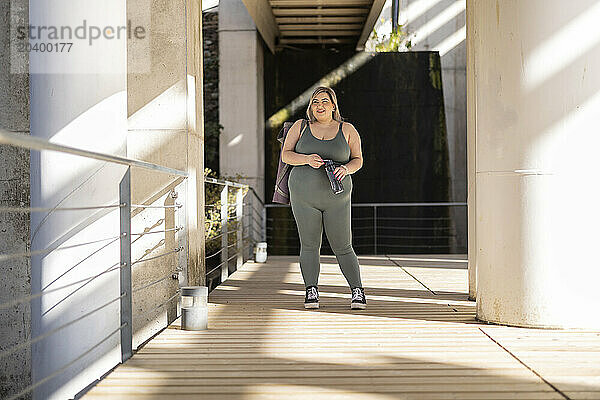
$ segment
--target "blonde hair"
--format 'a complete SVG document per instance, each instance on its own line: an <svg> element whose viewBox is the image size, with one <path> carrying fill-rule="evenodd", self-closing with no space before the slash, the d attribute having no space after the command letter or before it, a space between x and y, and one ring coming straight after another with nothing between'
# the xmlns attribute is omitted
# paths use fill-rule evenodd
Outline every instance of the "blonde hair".
<svg viewBox="0 0 600 400"><path fill-rule="evenodd" d="M342 122L343 120L340 113L336 95L333 89L324 86L320 86L315 89L310 98L306 112L307 119L311 122L315 122L317 120L312 112L311 107L313 99L319 94L324 92L327 93L335 108L334 107L332 118L338 122Z"/></svg>

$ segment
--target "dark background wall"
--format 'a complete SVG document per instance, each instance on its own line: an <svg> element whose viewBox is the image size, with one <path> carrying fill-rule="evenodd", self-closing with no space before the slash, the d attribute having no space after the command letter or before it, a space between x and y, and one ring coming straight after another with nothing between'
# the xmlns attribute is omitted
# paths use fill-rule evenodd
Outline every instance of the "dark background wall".
<svg viewBox="0 0 600 400"><path fill-rule="evenodd" d="M410 52L406 53L381 53L334 86L343 118L353 124L361 135L364 163L363 168L353 175L354 188L352 196L352 203L429 202L447 202L450 198L450 177L448 161L448 151L439 54L435 52ZM436 253L467 252L456 248L454 226L447 207L378 207L377 253ZM351 49L324 50L320 49L302 51L286 49L273 55L265 52L265 120L271 116L324 76L352 57L356 53ZM269 209L268 241L270 254L298 254L299 244L293 216L289 208ZM374 240L373 208L353 207L353 242L357 254L371 254L375 253ZM266 199L272 198L280 145L276 140L278 125L265 133L265 161ZM322 254L332 254L324 237ZM304 116L303 109L288 120L295 120Z"/></svg>
<svg viewBox="0 0 600 400"><path fill-rule="evenodd" d="M202 25L203 33L203 79L204 109L204 128L205 150L204 161L205 167L214 172L211 176L214 177L219 170L219 137L222 126L219 123L219 90L218 81L219 77L218 36L218 12L212 11L207 12L203 12L203 21Z"/></svg>

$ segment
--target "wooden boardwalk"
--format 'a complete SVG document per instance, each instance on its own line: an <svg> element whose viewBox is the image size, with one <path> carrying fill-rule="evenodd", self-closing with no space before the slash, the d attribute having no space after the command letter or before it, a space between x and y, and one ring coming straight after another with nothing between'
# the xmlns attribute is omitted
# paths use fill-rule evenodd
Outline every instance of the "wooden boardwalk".
<svg viewBox="0 0 600 400"><path fill-rule="evenodd" d="M488 325L475 321L475 303L467 300L467 269L463 256L397 256L359 257L368 306L366 310L350 310L350 292L334 257L323 256L319 285L321 309L308 311L303 308L304 288L296 257L270 257L266 264L247 263L209 296L209 330L197 332L181 331L176 323L165 330L88 392L85 398L136 399L325 399L329 400L346 399L600 399L600 332L576 330L545 330Z"/></svg>

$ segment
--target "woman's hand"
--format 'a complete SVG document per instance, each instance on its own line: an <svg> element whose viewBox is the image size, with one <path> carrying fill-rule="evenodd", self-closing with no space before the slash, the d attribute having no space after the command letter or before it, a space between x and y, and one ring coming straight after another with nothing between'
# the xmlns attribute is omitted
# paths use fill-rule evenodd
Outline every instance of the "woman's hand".
<svg viewBox="0 0 600 400"><path fill-rule="evenodd" d="M340 181L347 175L348 175L348 171L346 167L342 165L340 166L338 166L334 171L334 173L337 179Z"/></svg>
<svg viewBox="0 0 600 400"><path fill-rule="evenodd" d="M324 162L321 157L317 154L312 154L307 156L307 164L316 169L321 167L324 163Z"/></svg>

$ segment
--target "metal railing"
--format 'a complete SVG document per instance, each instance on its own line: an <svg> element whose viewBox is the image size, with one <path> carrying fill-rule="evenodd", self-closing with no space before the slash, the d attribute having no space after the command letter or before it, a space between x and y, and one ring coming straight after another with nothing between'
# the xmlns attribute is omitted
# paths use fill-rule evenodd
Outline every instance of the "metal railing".
<svg viewBox="0 0 600 400"><path fill-rule="evenodd" d="M436 202L410 203L353 203L351 221L353 246L358 254L366 254L371 255L395 253L448 252L466 252L466 244L460 243L457 233L456 220L462 218L466 221L466 203L458 202ZM262 240L267 241L270 249L269 253L294 255L299 253L300 245L296 223L289 205L275 204L266 204L265 208L266 232ZM323 231L323 250L333 253ZM282 209L288 208L287 212L270 212L267 218L267 210ZM463 216L455 216L457 208Z"/></svg>
<svg viewBox="0 0 600 400"><path fill-rule="evenodd" d="M206 267L207 271L206 276L207 285L210 290L220 283L225 281L232 272L240 268L252 255L255 244L262 239L262 234L265 230L264 222L262 218L264 203L253 189L247 185L225 180L220 180L206 177L204 183L214 185L219 197L211 203L206 205L207 243ZM233 266L231 262L235 257L235 262ZM258 213L260 219L255 218ZM235 238L230 235L235 233ZM214 244L220 243L220 247ZM215 242L220 238L219 242ZM211 250L211 254L207 253Z"/></svg>
<svg viewBox="0 0 600 400"><path fill-rule="evenodd" d="M59 145L39 138L0 130L0 144L15 146L35 151L53 151L126 166L126 170L119 184L119 198L117 204L84 205L76 207L0 207L0 212L9 213L47 213L119 209L119 234L111 237L85 241L67 246L53 245L43 249L0 255L0 262L25 257L46 256L56 250L86 246L97 243L103 245L78 261L48 283L41 285L41 290L23 297L11 299L0 304L0 310L6 311L16 306L38 301L49 295L60 295L59 299L41 315L42 317L70 297L100 277L119 270L119 296L85 310L76 317L67 322L41 333L23 342L9 346L3 345L0 351L0 359L11 356L20 351L26 350L46 339L64 333L66 329L118 302L119 306L119 324L116 328L72 359L13 394L8 395L7 399L11 400L27 396L37 388L64 373L75 364L92 353L119 332L121 363L133 355L133 320L132 297L134 293L154 288L162 282L178 278L179 268L162 277L132 287L132 266L178 253L185 249L180 240L174 240L176 246L156 255L148 256L153 251L148 252L132 262L132 243L147 235L179 235L184 238L185 223L170 228L158 229L146 229L142 232L131 232L132 212L139 213L146 209L155 208L163 209L173 217L183 205L174 202L175 192L171 191L172 204L161 205L143 204L132 204L131 177L131 169L135 168L175 176L179 183L183 182L188 176L187 172L142 161ZM60 286L54 285L61 279L96 254L111 245L115 245L118 240L120 256L119 261L87 276ZM179 289L170 298L152 309L136 314L136 318L143 318L157 312L178 298ZM153 250L164 247L165 239L160 239Z"/></svg>

